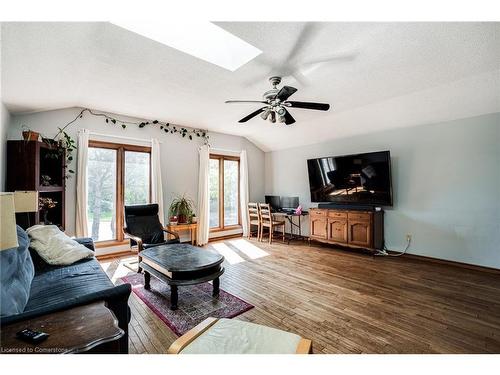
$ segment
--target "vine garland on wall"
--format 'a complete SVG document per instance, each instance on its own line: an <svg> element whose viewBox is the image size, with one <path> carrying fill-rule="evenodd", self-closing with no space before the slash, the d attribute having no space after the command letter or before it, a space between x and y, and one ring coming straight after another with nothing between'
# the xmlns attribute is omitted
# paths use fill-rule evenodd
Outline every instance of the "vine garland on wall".
<svg viewBox="0 0 500 375"><path fill-rule="evenodd" d="M47 153L47 157L55 158L59 158L64 154L66 159L64 163L65 178L69 177L67 173L74 174L73 170L67 168L69 163L73 160L72 152L77 149L76 142L69 136L65 130L72 124L83 117L85 113L98 117L104 118L105 123L115 125L121 126L122 129L126 129L130 125L134 125L140 128L144 128L148 126L153 126L157 127L166 134L177 134L183 138L187 138L192 141L195 137L203 140L204 144L209 144L209 136L207 130L197 129L184 127L176 124L156 120L135 122L123 120L107 114L94 112L91 109L85 108L72 120L59 129L58 133L52 138L47 138L42 136L42 141L52 148L53 153Z"/></svg>
<svg viewBox="0 0 500 375"><path fill-rule="evenodd" d="M63 127L59 129L59 133L53 138L56 139L61 134L65 134L65 129L80 118L82 118L84 113L88 113L94 116L104 118L106 123L116 125L120 125L122 129L126 129L128 125L134 125L140 128L144 128L148 126L155 126L167 134L177 134L182 137L191 140L195 137L203 139L204 144L208 144L209 138L208 131L200 129L187 128L179 125L167 122L163 122L158 120L136 122L123 120L103 113L97 113L87 108L85 108L79 113L75 119L71 121Z"/></svg>

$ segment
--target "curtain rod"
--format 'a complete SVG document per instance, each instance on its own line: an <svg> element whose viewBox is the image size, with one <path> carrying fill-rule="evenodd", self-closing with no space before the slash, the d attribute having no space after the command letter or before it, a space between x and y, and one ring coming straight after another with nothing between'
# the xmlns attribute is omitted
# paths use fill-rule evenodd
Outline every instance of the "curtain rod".
<svg viewBox="0 0 500 375"><path fill-rule="evenodd" d="M116 138L123 139L132 140L141 142L152 143L152 140L150 139L143 139L130 137L117 135L100 133L91 131L89 131L89 134L94 135L106 137ZM160 144L164 143L161 141L159 141Z"/></svg>

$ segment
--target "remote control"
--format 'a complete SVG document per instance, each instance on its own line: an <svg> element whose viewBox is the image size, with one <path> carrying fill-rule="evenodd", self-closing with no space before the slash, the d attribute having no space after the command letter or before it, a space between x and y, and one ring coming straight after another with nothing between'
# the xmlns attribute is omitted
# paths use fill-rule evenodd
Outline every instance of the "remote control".
<svg viewBox="0 0 500 375"><path fill-rule="evenodd" d="M23 330L16 333L17 338L29 343L34 344L40 343L49 337L49 334L43 332L37 331L35 331L29 328Z"/></svg>

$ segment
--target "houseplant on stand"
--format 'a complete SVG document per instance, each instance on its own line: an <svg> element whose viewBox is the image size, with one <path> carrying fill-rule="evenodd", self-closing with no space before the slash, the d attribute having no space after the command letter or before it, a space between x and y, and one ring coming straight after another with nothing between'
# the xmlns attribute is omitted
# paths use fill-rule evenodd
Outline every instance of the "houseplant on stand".
<svg viewBox="0 0 500 375"><path fill-rule="evenodd" d="M184 195L180 196L176 196L173 200L169 208L169 217L177 216L179 224L188 223L188 220L190 220L193 214L194 208L194 204L193 200L189 198Z"/></svg>

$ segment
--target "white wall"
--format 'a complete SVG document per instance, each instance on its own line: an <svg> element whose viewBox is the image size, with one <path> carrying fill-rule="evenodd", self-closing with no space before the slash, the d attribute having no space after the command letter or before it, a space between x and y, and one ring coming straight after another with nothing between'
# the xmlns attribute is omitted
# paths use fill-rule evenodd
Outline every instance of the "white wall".
<svg viewBox="0 0 500 375"><path fill-rule="evenodd" d="M394 130L340 139L313 145L266 153L265 194L286 195L297 195L305 207L317 206L310 201L306 160L310 158L383 150L391 150L394 207L386 209L385 222L386 245L390 249L400 250L405 246L405 234L410 233L413 238L409 253L491 267L500 268L500 113L442 123Z"/></svg>
<svg viewBox="0 0 500 375"><path fill-rule="evenodd" d="M5 186L6 164L6 148L7 132L8 126L10 122L10 114L6 107L5 107L3 103L0 103L0 191L5 191Z"/></svg>
<svg viewBox="0 0 500 375"><path fill-rule="evenodd" d="M184 193L196 201L197 195L199 162L198 157L198 148L201 144L200 140L196 138L192 141L180 137L176 134L165 134L160 129L152 128L139 129L133 125L124 130L118 125L106 124L104 119L87 114L68 128L66 132L76 139L78 129L85 128L95 132L118 135L148 140L154 137L161 141L162 177L163 182L164 204L167 210L174 195ZM252 143L241 137L209 132L211 146L215 148L238 151L246 149L248 154L249 182L249 192L251 200L262 200L264 193L264 153ZM7 139L20 139L23 125L46 136L54 136L57 132L57 128L64 125L77 116L81 108L71 108L23 115L12 115ZM75 222L76 179L73 175L67 182L66 201L66 232L70 235L74 235ZM119 115L113 115L121 119L138 121L138 120ZM76 156L75 161L70 168L76 170ZM119 142L119 140L109 138L109 140Z"/></svg>

